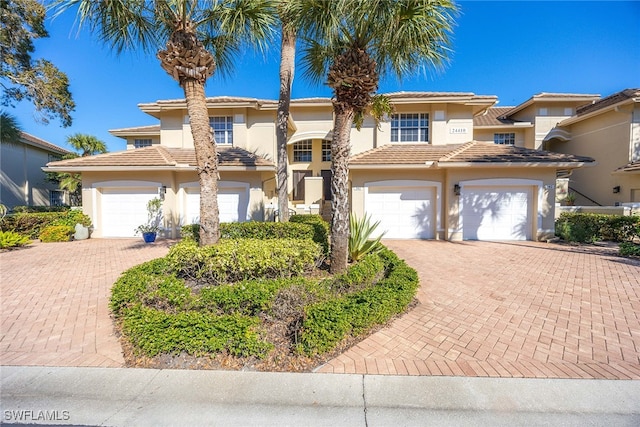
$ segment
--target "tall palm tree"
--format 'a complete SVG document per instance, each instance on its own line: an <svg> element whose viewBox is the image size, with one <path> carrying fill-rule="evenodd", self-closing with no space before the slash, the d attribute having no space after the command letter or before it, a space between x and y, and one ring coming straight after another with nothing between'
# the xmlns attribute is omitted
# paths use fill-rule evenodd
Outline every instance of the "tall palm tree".
<svg viewBox="0 0 640 427"><path fill-rule="evenodd" d="M277 136L277 179L278 211L279 221L284 222L288 221L289 217L288 200L288 173L287 148L288 126L291 94L291 90L293 81L295 64L295 47L297 35L295 27L291 25L292 19L288 15L287 4L287 0L280 0L277 9L281 24L281 53L279 74L280 80L279 99L277 115L276 138Z"/></svg>
<svg viewBox="0 0 640 427"><path fill-rule="evenodd" d="M86 24L118 53L126 50L139 49L156 52L163 69L178 82L184 91L195 148L200 187L200 241L202 245L213 244L219 240L218 177L218 161L216 143L211 130L205 92L205 83L216 71L227 72L231 68L233 56L248 44L263 48L273 29L276 14L271 0L113 0L106 1L87 0L58 0L58 11L63 11L77 5L80 25Z"/></svg>
<svg viewBox="0 0 640 427"><path fill-rule="evenodd" d="M358 124L370 106L381 76L392 74L399 78L422 69L442 66L448 56L449 35L452 30L456 8L451 0L372 0L364 1L342 0L291 0L289 7L294 8L292 15L301 20L296 23L304 35L303 65L305 74L316 82L325 81L333 90L334 124L331 152L332 170L331 271L335 273L343 271L347 267L349 228L348 181L348 161L350 154L350 132L355 119Z"/></svg>

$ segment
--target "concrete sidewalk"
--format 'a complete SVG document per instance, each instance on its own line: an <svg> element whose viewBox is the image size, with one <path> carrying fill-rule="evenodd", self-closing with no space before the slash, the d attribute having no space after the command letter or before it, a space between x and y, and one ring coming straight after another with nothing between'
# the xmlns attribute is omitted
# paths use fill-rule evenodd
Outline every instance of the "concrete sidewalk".
<svg viewBox="0 0 640 427"><path fill-rule="evenodd" d="M351 374L311 374L94 368L2 366L1 371L0 411L2 424L79 425L97 426L234 425L408 426L413 425L576 425L640 425L640 381L607 380L501 379L492 378L384 376Z"/></svg>

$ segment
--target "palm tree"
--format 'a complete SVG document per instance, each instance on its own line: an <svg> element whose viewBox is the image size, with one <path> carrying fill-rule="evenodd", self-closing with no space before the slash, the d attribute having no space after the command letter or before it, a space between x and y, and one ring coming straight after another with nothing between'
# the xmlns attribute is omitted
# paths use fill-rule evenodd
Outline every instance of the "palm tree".
<svg viewBox="0 0 640 427"><path fill-rule="evenodd" d="M88 134L77 133L67 137L66 142L78 152L64 155L62 159L70 159L80 157L85 157L108 152L105 143L96 137ZM51 179L57 181L60 189L65 190L69 193L70 203L73 206L80 206L82 201L81 190L81 173L75 173L61 172L52 174Z"/></svg>
<svg viewBox="0 0 640 427"><path fill-rule="evenodd" d="M279 99L277 117L276 135L277 137L277 185L279 221L284 222L289 220L288 197L287 141L288 133L288 124L292 84L294 75L295 59L296 29L291 24L292 19L287 15L286 0L281 0L278 4L278 13L281 23L281 53L279 74L280 80Z"/></svg>
<svg viewBox="0 0 640 427"><path fill-rule="evenodd" d="M332 170L331 271L338 274L347 267L349 230L348 181L348 161L350 154L350 134L354 119L359 124L370 106L381 76L392 74L399 78L428 67L440 68L448 56L448 37L454 24L453 18L457 9L451 0L370 0L366 1L340 0L291 0L292 16L298 17L297 27L301 29L304 39L303 64L305 75L317 82L325 81L333 90L334 124L331 152Z"/></svg>
<svg viewBox="0 0 640 427"><path fill-rule="evenodd" d="M184 91L195 148L200 187L200 241L202 245L214 244L219 240L218 177L218 161L216 145L210 125L205 93L205 82L217 70L223 73L230 70L232 57L246 44L263 47L270 36L275 22L275 13L272 0L113 0L107 1L85 0L59 0L57 8L60 12L77 5L80 25L86 24L117 52L139 48L145 51L155 51L163 69L178 82Z"/></svg>
<svg viewBox="0 0 640 427"><path fill-rule="evenodd" d="M0 111L0 142L15 143L19 141L22 131L20 126L17 120L14 116L9 113L5 111Z"/></svg>

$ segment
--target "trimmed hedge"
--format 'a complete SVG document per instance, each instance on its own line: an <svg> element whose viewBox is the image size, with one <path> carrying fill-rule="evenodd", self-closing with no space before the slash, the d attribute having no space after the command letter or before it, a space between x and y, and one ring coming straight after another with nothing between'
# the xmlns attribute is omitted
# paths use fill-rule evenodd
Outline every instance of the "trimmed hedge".
<svg viewBox="0 0 640 427"><path fill-rule="evenodd" d="M13 213L33 213L54 212L62 212L67 211L71 208L66 205L61 206L15 206L11 209Z"/></svg>
<svg viewBox="0 0 640 427"><path fill-rule="evenodd" d="M239 281L257 277L266 278L283 278L301 274L314 268L320 254L320 249L318 245L310 240L286 239L261 240L257 239L240 239L236 240L220 240L218 244L201 247L191 240L185 240L172 247L167 256L168 266L180 276L213 285Z"/></svg>
<svg viewBox="0 0 640 427"><path fill-rule="evenodd" d="M640 244L638 244L631 242L622 242L619 246L619 254L623 256L629 256L640 257Z"/></svg>
<svg viewBox="0 0 640 427"><path fill-rule="evenodd" d="M329 253L329 242L330 226L320 215L314 214L308 215L292 215L289 220L290 223L307 224L313 227L314 232L313 239L314 241L322 246L325 255Z"/></svg>
<svg viewBox="0 0 640 427"><path fill-rule="evenodd" d="M569 242L590 243L601 240L624 241L629 241L640 236L640 216L629 216L609 215L585 213L562 213L555 223L556 231L556 235Z"/></svg>
<svg viewBox="0 0 640 427"><path fill-rule="evenodd" d="M354 293L350 293L311 305L305 308L305 317L301 330L299 350L308 355L323 353L329 351L349 335L359 335L377 324L382 324L388 321L392 316L405 310L416 294L418 286L418 280L417 273L391 251L386 249L379 254L370 256L379 256L384 264L387 273L386 277L374 285Z"/></svg>
<svg viewBox="0 0 640 427"><path fill-rule="evenodd" d="M240 239L249 238L266 240L269 239L308 239L313 240L322 245L322 241L316 241L315 236L316 232L313 224L280 223L274 222L266 222L251 221L239 223L220 223L220 233L222 239ZM183 239L193 240L199 243L199 224L192 224L181 227L181 235Z"/></svg>
<svg viewBox="0 0 640 427"><path fill-rule="evenodd" d="M90 218L79 210L68 210L60 212L28 213L18 213L5 216L0 222L0 229L3 231L12 231L28 237L31 239L37 239L43 229L49 226L66 225L74 228L77 222L85 226L91 226L91 222Z"/></svg>

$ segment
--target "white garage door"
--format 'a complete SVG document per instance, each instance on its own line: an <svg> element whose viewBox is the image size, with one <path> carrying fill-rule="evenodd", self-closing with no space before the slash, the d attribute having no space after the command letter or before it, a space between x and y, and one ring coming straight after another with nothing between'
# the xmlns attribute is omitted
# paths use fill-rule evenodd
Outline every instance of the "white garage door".
<svg viewBox="0 0 640 427"><path fill-rule="evenodd" d="M365 196L365 211L371 216L373 221L381 221L376 231L386 231L385 238L397 238L404 239L408 238L431 239L435 237L435 188L424 186L407 187L403 186L368 186Z"/></svg>
<svg viewBox="0 0 640 427"><path fill-rule="evenodd" d="M147 202L157 196L158 192L157 187L130 187L126 188L106 188L102 189L101 203L102 237L131 237L135 236L135 230L138 226L147 223Z"/></svg>
<svg viewBox="0 0 640 427"><path fill-rule="evenodd" d="M243 222L247 219L248 203L248 198L246 194L246 189L242 188L228 187L219 187L218 192L218 204L219 208L220 222ZM186 195L186 207L185 224L199 223L200 211L200 193L199 188L188 188Z"/></svg>
<svg viewBox="0 0 640 427"><path fill-rule="evenodd" d="M530 240L532 231L532 218L530 212L530 203L532 195L531 189L526 187L488 187L465 186L462 191L461 196L462 207L461 216L464 240Z"/></svg>

